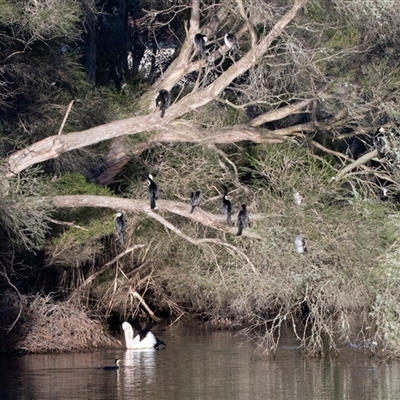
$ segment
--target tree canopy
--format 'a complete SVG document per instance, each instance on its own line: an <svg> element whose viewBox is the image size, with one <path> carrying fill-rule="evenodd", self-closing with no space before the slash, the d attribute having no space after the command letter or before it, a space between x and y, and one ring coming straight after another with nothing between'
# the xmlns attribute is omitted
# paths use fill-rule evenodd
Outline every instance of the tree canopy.
<svg viewBox="0 0 400 400"><path fill-rule="evenodd" d="M320 351L322 334L327 334L333 347L350 334L350 329L338 329L338 324L364 312L370 316L361 322L363 335L375 322L389 318L397 291L393 282L393 292L383 304L372 299L387 282L380 280L378 270L391 268L397 228L396 213L399 185L398 94L399 72L396 40L400 6L396 1L368 0L368 6L361 0L218 1L128 2L121 0L75 1L65 0L18 1L4 0L0 5L1 94L0 99L2 202L0 235L4 244L0 255L2 284L20 293L57 290L60 299L75 299L80 305L91 300L103 315L131 315L138 311L132 292L146 292L149 303L172 316L188 311L215 322L226 321L233 325L267 326L266 349L275 348L277 331L287 320L316 325L314 337L299 337L311 350ZM233 199L235 220L241 204L247 204L251 221L239 241L236 226L228 226L220 206L224 193ZM127 240L123 248L116 241L113 212L123 211L127 219ZM152 172L161 192L156 211L150 209L147 198L147 174ZM200 208L190 214L189 193L201 188L203 196ZM299 256L293 242L298 235L307 239L308 252ZM156 100L161 90L169 93L164 116ZM228 47L225 34L235 35L240 47ZM207 38L203 48L197 48L194 39L200 33ZM356 302L349 301L354 285L357 289ZM398 352L396 341L383 344ZM375 329L378 340L389 333ZM268 282L259 276L278 276ZM358 271L349 279L353 267Z"/></svg>

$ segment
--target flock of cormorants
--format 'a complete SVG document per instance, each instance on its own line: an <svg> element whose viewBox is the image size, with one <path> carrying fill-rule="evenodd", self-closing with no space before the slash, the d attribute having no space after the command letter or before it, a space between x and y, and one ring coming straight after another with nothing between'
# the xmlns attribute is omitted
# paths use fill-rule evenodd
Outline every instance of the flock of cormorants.
<svg viewBox="0 0 400 400"><path fill-rule="evenodd" d="M148 174L147 181L148 179L148 197L150 201L150 209L153 210L156 208L156 200L158 200L159 193L159 189L151 174ZM249 219L246 204L242 204L241 209L238 214L237 221L237 228L238 226L237 236L241 236L244 230L249 224ZM122 212L117 212L115 220L115 226L117 235L121 244L124 244L124 236L126 229L126 222ZM227 219L227 225L231 227L232 223L233 207L231 202L229 199L227 194L225 194L222 199L222 209ZM196 207L200 205L202 198L202 191L199 189L191 192L190 198L191 208L190 213L193 213Z"/></svg>
<svg viewBox="0 0 400 400"><path fill-rule="evenodd" d="M156 99L156 105L161 111L161 118L163 118L165 114L165 110L169 107L171 97L169 91L161 88ZM159 191L157 184L155 183L151 174L148 174L148 196L150 200L150 207L152 210L156 208L156 200L158 199ZM208 60L206 50L207 36L198 32L193 39L194 46L195 46L205 60ZM248 213L245 204L243 204L239 212L237 222L238 229L237 236L242 235L243 229L247 227L249 223ZM232 205L227 195L223 195L222 205L224 213L227 218L227 225L232 226L231 218L233 214L233 210ZM126 224L122 213L118 213L116 219L116 231L122 245ZM232 33L226 33L224 37L224 44L231 50L236 52L239 48L239 41ZM202 191L199 189L192 192L190 196L191 204L191 214L199 206L202 198Z"/></svg>
<svg viewBox="0 0 400 400"><path fill-rule="evenodd" d="M161 118L165 117L165 110L169 107L171 98L170 92L165 89L161 89L158 94L156 98L156 105L161 111ZM198 33L193 37L193 42L195 47L200 53L203 59L208 61L208 57L206 51L206 45L208 40L205 34ZM234 51L239 51L239 42L237 38L231 33L226 33L224 37L224 42L228 49Z"/></svg>

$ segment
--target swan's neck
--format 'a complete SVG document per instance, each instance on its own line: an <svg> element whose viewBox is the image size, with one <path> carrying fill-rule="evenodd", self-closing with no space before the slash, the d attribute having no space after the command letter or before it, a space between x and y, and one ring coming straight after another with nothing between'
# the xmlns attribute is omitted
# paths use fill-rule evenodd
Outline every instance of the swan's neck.
<svg viewBox="0 0 400 400"><path fill-rule="evenodd" d="M128 348L132 346L133 344L133 340L134 334L133 329L131 326L129 329L125 330L125 336L126 344Z"/></svg>

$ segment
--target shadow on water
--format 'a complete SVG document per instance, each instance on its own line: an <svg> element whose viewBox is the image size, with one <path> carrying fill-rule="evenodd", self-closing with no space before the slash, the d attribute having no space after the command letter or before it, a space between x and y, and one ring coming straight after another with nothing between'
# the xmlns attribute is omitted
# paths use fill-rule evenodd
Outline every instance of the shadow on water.
<svg viewBox="0 0 400 400"><path fill-rule="evenodd" d="M259 359L253 356L255 348L250 342L243 342L232 333L225 331L210 332L174 327L174 330L162 331L162 338L168 344L165 350L133 350L119 349L99 351L95 353L50 355L0 356L0 400L30 399L34 400L61 399L142 399L262 399L321 399L400 399L400 362L382 363L378 359L368 357L361 349L346 348L336 357L327 357L320 359L304 357L296 348L297 343L291 335L283 336L275 358ZM121 358L121 369L105 371L102 366L113 365L115 358Z"/></svg>

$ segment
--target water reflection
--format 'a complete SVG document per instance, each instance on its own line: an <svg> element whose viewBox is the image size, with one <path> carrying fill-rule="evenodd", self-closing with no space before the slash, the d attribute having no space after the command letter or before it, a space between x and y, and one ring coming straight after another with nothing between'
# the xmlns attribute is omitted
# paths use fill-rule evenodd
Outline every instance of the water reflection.
<svg viewBox="0 0 400 400"><path fill-rule="evenodd" d="M147 349L145 350L126 350L123 358L124 370L124 386L125 390L136 389L150 385L154 383L156 368L156 350Z"/></svg>
<svg viewBox="0 0 400 400"><path fill-rule="evenodd" d="M82 354L18 356L16 357L0 356L0 400L30 399L34 400L61 399L108 399L173 400L180 399L272 399L276 400L291 399L319 399L323 400L338 399L400 399L400 366L399 362L381 363L377 358L370 358L359 350L345 348L338 357L327 357L323 359L305 358L292 346L296 344L291 336L284 337L275 358L260 360L253 357L254 346L250 343L243 343L230 332L196 332L182 328L162 333L167 346L166 350L131 350L121 349ZM116 357L122 359L120 371L104 371L103 366L113 364Z"/></svg>

